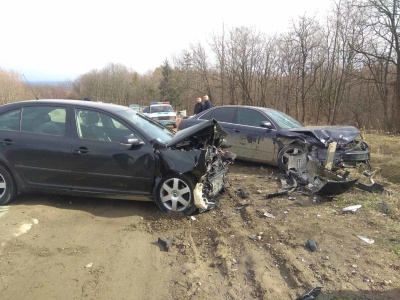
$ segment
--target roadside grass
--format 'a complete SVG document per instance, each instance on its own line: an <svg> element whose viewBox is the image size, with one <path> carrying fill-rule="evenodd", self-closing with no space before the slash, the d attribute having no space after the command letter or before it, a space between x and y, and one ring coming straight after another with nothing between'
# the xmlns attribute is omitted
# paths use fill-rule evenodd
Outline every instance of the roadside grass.
<svg viewBox="0 0 400 300"><path fill-rule="evenodd" d="M381 219L387 217L391 219L386 223L385 230L380 231L381 237L381 242L387 244L396 255L400 257L400 162L400 136L377 134L363 134L364 139L369 146L371 155L371 162L372 172L375 172L372 177L375 182L383 184L385 191L381 194L371 193L354 188L351 192L338 196L335 202L342 207L353 205L361 204L364 211L368 214L370 219ZM367 184L371 184L370 179L358 173L359 182Z"/></svg>
<svg viewBox="0 0 400 300"><path fill-rule="evenodd" d="M377 175L381 175L386 181L399 185L400 183L400 136L396 135L364 134L363 136L367 144L369 145L371 154L371 161L372 169L377 171Z"/></svg>

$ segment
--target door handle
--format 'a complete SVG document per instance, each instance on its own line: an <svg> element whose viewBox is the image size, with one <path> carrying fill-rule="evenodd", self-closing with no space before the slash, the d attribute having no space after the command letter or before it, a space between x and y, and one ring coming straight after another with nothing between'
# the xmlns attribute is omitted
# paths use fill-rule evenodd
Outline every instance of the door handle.
<svg viewBox="0 0 400 300"><path fill-rule="evenodd" d="M11 145L15 143L10 139L5 139L1 142L5 145Z"/></svg>
<svg viewBox="0 0 400 300"><path fill-rule="evenodd" d="M235 132L240 132L240 130L238 129L234 129Z"/></svg>
<svg viewBox="0 0 400 300"><path fill-rule="evenodd" d="M84 147L79 147L78 149L74 149L74 153L75 152L82 154L89 153L90 151L88 148Z"/></svg>

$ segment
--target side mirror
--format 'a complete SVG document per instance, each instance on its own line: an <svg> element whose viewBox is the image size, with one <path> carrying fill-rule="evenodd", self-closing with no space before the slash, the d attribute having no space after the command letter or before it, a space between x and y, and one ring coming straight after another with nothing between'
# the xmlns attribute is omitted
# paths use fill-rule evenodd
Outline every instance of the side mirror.
<svg viewBox="0 0 400 300"><path fill-rule="evenodd" d="M122 141L121 144L123 144L127 146L134 147L146 144L142 141L142 140L138 138L133 135L127 135L129 136L125 136Z"/></svg>
<svg viewBox="0 0 400 300"><path fill-rule="evenodd" d="M261 128L262 127L269 129L273 129L274 128L271 122L267 121L263 121L261 124Z"/></svg>

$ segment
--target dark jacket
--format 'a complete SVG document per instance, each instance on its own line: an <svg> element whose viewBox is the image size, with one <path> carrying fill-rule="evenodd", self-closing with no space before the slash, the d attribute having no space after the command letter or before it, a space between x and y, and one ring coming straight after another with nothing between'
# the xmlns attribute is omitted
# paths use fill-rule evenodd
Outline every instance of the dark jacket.
<svg viewBox="0 0 400 300"><path fill-rule="evenodd" d="M195 105L194 110L194 114L197 114L203 111L203 104L201 102L197 102Z"/></svg>
<svg viewBox="0 0 400 300"><path fill-rule="evenodd" d="M213 107L213 105L210 100L206 101L205 101L203 105L203 111L207 110L208 109Z"/></svg>

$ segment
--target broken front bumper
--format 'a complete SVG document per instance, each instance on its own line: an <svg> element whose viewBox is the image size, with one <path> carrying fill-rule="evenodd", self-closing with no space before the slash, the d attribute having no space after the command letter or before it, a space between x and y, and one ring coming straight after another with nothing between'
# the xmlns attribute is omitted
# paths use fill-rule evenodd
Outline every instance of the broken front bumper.
<svg viewBox="0 0 400 300"><path fill-rule="evenodd" d="M208 199L213 199L224 189L226 177L225 176L228 170L229 169L225 168L221 170L221 171L209 178L204 178L196 184L194 191L194 201L197 208L204 210L211 209L216 204Z"/></svg>

